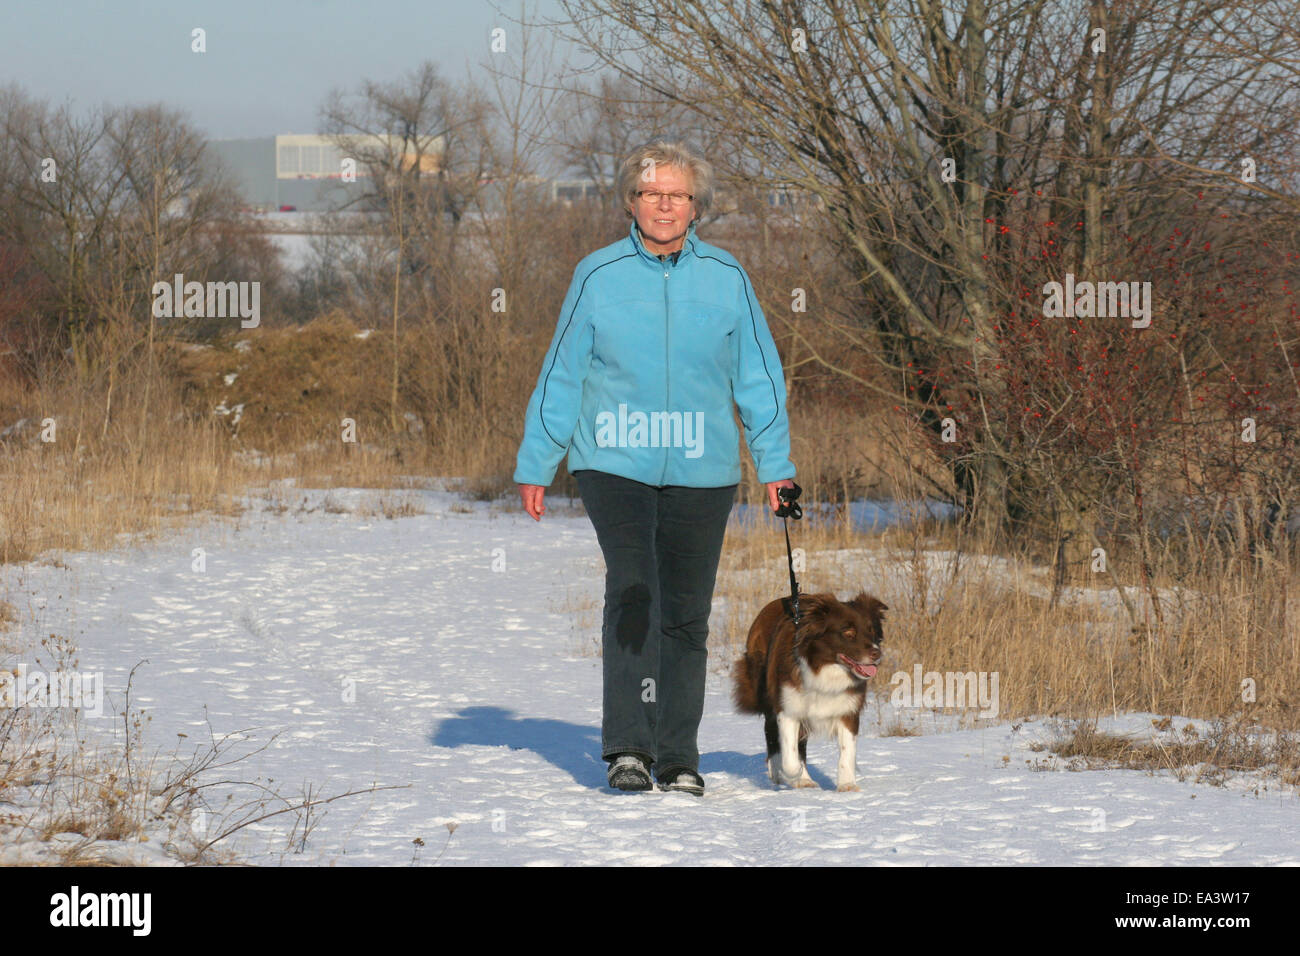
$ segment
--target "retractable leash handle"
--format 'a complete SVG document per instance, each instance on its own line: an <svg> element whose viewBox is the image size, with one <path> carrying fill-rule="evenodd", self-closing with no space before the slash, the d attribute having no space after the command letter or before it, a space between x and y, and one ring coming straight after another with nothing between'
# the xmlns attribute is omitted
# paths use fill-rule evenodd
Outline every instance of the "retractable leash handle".
<svg viewBox="0 0 1300 956"><path fill-rule="evenodd" d="M775 512L775 516L784 518L788 516L797 520L802 518L802 511L797 501L803 490L795 482L792 487L781 487L777 489L777 495L781 504Z"/></svg>
<svg viewBox="0 0 1300 956"><path fill-rule="evenodd" d="M782 518L786 541L793 614L796 632L800 623L799 590L793 567L792 551L788 531L788 518L798 520L802 518L802 510L797 500L802 490L796 483L791 487L782 487L777 489L777 494L781 503L774 515Z"/></svg>

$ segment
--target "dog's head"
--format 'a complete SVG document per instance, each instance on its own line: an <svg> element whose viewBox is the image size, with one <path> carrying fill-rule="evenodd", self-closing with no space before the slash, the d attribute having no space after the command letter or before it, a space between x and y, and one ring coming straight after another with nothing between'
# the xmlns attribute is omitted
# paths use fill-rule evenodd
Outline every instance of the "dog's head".
<svg viewBox="0 0 1300 956"><path fill-rule="evenodd" d="M804 595L800 597L800 623L796 633L796 650L815 672L827 665L837 665L844 668L855 680L865 681L876 674L876 666L882 656L883 626L883 612L888 609L883 602L861 591L858 596L847 602L841 602L832 595ZM792 610L786 598L787 610Z"/></svg>

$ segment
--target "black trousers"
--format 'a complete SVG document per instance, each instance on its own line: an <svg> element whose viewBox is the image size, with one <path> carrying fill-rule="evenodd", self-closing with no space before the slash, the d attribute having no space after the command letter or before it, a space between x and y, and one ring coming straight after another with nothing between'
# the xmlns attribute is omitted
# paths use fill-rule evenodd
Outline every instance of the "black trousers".
<svg viewBox="0 0 1300 956"><path fill-rule="evenodd" d="M653 486L598 471L581 470L574 473L586 511L592 521L606 564L605 602L602 627L603 667L602 756L608 760L621 753L637 753L651 763L658 778L682 768L698 772L698 729L702 716L706 675L708 622L726 523L735 499L736 485L714 488Z"/></svg>

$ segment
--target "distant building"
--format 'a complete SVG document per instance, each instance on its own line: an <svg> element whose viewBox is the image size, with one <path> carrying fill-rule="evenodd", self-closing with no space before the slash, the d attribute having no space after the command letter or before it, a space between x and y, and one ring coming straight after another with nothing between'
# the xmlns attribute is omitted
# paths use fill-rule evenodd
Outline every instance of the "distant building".
<svg viewBox="0 0 1300 956"><path fill-rule="evenodd" d="M214 140L208 141L207 154L230 172L246 204L259 211L276 210L288 206L300 211L323 212L340 208L356 195L342 179L345 157L332 137L308 134L289 134L258 138ZM396 150L398 146L394 137L371 136L357 139L358 150ZM418 158L422 172L437 172L443 143L437 137L428 152ZM355 171L358 182L368 177L367 164L357 161ZM409 168L415 164L416 156L408 152L404 167Z"/></svg>
<svg viewBox="0 0 1300 956"><path fill-rule="evenodd" d="M551 201L568 205L574 202L589 199L598 199L600 195L600 185L591 179L575 179L571 180L551 180L550 185L550 195Z"/></svg>
<svg viewBox="0 0 1300 956"><path fill-rule="evenodd" d="M208 140L205 159L228 170L246 206L261 213L292 207L293 211L319 213L341 210L363 192L369 192L369 169L359 156L381 154L395 156L402 145L397 137L374 135L353 137L356 155L349 157L338 146L334 137L310 134L288 134L269 137ZM540 176L527 176L513 185L535 191L536 198L565 206L601 197L602 185L593 179L550 179ZM504 207L501 192L510 184L487 173L479 179L475 205L489 216L499 214ZM441 169L443 141L439 136L417 157L421 173L438 173ZM342 181L345 159L358 159L354 168L358 184ZM416 154L408 150L401 165L408 170L417 164Z"/></svg>

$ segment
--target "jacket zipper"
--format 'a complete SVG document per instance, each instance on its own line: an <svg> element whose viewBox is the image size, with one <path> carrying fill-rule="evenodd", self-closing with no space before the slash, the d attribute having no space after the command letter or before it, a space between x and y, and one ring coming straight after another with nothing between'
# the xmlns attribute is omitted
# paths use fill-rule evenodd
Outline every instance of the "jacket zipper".
<svg viewBox="0 0 1300 956"><path fill-rule="evenodd" d="M671 411L670 394L670 375L669 371L671 358L670 347L670 315L668 290L669 270L667 258L662 261L664 282L665 330L665 412ZM667 446L660 442L663 447L663 468L659 485L663 486L665 482L670 452Z"/></svg>

